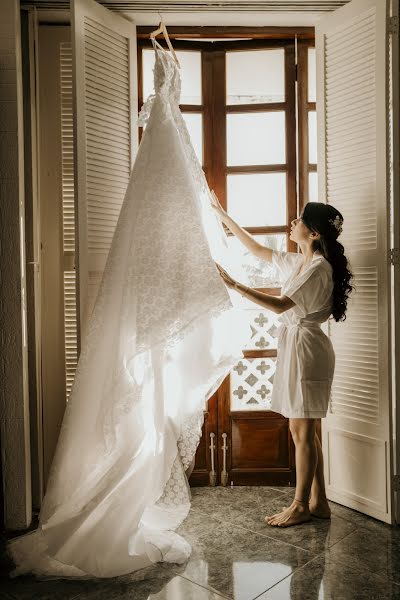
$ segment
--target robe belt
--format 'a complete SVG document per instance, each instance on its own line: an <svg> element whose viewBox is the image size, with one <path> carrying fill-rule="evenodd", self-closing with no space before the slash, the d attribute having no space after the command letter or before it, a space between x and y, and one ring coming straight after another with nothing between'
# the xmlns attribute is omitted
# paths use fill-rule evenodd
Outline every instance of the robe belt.
<svg viewBox="0 0 400 600"><path fill-rule="evenodd" d="M300 328L312 329L316 329L320 330L321 328L321 323L309 321L301 321L303 322L285 324L287 323L281 323L274 333L274 337L278 337L282 334L285 329Z"/></svg>

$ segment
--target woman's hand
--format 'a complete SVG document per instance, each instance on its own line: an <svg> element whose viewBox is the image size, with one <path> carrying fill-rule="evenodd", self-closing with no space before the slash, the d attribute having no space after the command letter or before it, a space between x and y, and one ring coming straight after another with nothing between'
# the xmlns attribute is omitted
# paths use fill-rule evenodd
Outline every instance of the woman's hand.
<svg viewBox="0 0 400 600"><path fill-rule="evenodd" d="M218 263L215 263L222 278L227 286L231 288L235 288L237 283Z"/></svg>

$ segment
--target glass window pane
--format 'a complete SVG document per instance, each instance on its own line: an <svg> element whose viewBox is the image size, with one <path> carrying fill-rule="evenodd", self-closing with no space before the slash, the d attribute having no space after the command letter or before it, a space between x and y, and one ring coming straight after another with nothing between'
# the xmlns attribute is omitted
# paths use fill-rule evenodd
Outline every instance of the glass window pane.
<svg viewBox="0 0 400 600"><path fill-rule="evenodd" d="M276 367L276 358L259 358L247 359L241 358L232 369L230 378L231 398L231 410L269 410L271 405L271 399L273 380Z"/></svg>
<svg viewBox="0 0 400 600"><path fill-rule="evenodd" d="M142 63L143 85L143 103L147 99L149 95L154 94L154 88L153 71L155 59L155 54L154 50L147 49L143 49L142 54Z"/></svg>
<svg viewBox="0 0 400 600"><path fill-rule="evenodd" d="M272 50L261 50L230 52L226 53L226 72L227 104L239 104L258 103L285 102L285 88L284 49L274 49Z"/></svg>
<svg viewBox="0 0 400 600"><path fill-rule="evenodd" d="M243 227L285 225L287 220L286 207L286 173L270 173L266 174L241 174L227 175L227 208L229 215Z"/></svg>
<svg viewBox="0 0 400 600"><path fill-rule="evenodd" d="M201 67L201 51L177 51L176 53L181 66L180 70L181 82L181 91L180 104L202 104Z"/></svg>
<svg viewBox="0 0 400 600"><path fill-rule="evenodd" d="M308 200L311 202L317 202L321 200L319 200L318 191L318 179L317 172L310 172L309 175L309 189Z"/></svg>
<svg viewBox="0 0 400 600"><path fill-rule="evenodd" d="M315 48L309 48L308 51L308 102L316 102L316 55Z"/></svg>
<svg viewBox="0 0 400 600"><path fill-rule="evenodd" d="M240 114L227 114L227 162L228 166L243 165L285 164L285 113L280 111L267 112Z"/></svg>
<svg viewBox="0 0 400 600"><path fill-rule="evenodd" d="M308 126L309 148L309 164L317 164L317 126L316 111L309 111L308 116Z"/></svg>
<svg viewBox="0 0 400 600"><path fill-rule="evenodd" d="M194 113L183 113L183 117L189 132L191 139L191 141L197 156L201 164L203 164L203 136L202 115Z"/></svg>
<svg viewBox="0 0 400 600"><path fill-rule="evenodd" d="M272 264L253 255L239 241L236 237L230 235L227 239L229 249L233 263L244 266L249 281L248 285L252 287L280 287L281 283L277 271ZM260 234L253 237L260 243L273 249L283 251L287 251L287 239L285 234ZM237 300L240 305L245 306L249 301L239 296ZM252 306L254 309L254 302Z"/></svg>
<svg viewBox="0 0 400 600"><path fill-rule="evenodd" d="M202 104L201 74L201 51L177 51L176 53L181 66L180 72L181 80L181 93L180 104ZM144 49L142 54L143 76L143 99L146 100L149 95L154 93L153 71L155 59L155 53L153 49Z"/></svg>

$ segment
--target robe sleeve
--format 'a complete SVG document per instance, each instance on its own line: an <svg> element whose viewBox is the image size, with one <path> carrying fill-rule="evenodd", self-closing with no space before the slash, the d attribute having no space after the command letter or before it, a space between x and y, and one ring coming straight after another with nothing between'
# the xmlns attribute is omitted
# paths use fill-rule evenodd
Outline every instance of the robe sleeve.
<svg viewBox="0 0 400 600"><path fill-rule="evenodd" d="M272 265L276 268L278 272L280 277L283 281L287 280L293 271L302 259L301 254L297 253L272 250Z"/></svg>
<svg viewBox="0 0 400 600"><path fill-rule="evenodd" d="M312 313L317 312L326 306L327 300L330 296L330 286L327 274L319 269L311 269L303 275L305 276L296 278L290 286L285 290L284 295L290 298L296 304L293 308L294 312L299 316L303 318Z"/></svg>

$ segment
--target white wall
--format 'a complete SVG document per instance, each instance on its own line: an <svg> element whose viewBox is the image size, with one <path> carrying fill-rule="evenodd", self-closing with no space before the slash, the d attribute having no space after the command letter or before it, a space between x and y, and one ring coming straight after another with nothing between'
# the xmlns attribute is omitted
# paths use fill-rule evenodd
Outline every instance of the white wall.
<svg viewBox="0 0 400 600"><path fill-rule="evenodd" d="M0 353L1 357L0 372L0 423L5 519L5 526L9 529L25 529L31 522L31 488L27 367L26 318L24 309L25 285L24 216L22 82L19 3L15 0L1 0L0 7L0 283L1 287L0 304Z"/></svg>

